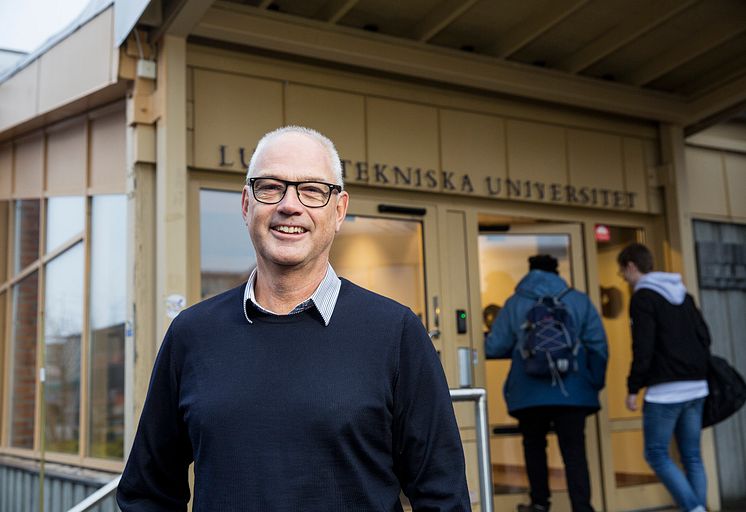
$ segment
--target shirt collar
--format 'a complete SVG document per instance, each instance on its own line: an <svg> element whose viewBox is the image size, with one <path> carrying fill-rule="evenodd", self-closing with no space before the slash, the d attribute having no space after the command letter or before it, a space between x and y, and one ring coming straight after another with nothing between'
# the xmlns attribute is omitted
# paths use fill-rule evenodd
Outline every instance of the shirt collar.
<svg viewBox="0 0 746 512"><path fill-rule="evenodd" d="M341 287L341 281L329 263L327 271L324 278L311 296L296 306L289 314L294 314L299 313L311 307L315 307L321 315L324 321L325 326L329 325ZM256 300L254 288L256 279L256 267L252 272L245 286L243 301L243 309L245 318L249 323L253 323L248 314L248 307L249 301L258 309L265 313L280 316L275 313L270 311L258 304Z"/></svg>

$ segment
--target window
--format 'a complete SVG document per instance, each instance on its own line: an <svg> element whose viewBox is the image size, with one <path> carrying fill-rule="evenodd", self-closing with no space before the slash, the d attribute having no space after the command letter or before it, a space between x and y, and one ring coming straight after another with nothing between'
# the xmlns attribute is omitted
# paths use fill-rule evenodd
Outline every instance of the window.
<svg viewBox="0 0 746 512"><path fill-rule="evenodd" d="M69 196L16 200L10 205L11 251L4 258L10 258L10 275L0 275L0 327L7 324L10 329L0 331L0 348L7 343L8 361L0 361L0 375L8 374L2 389L6 416L1 418L8 433L4 446L43 452L47 459L71 455L83 458L122 460L124 448L124 351L126 304L126 197L122 195L93 196Z"/></svg>
<svg viewBox="0 0 746 512"><path fill-rule="evenodd" d="M89 345L89 379L90 414L88 450L91 457L121 459L124 454L124 352L126 305L126 283L124 270L126 265L125 220L126 201L124 196L99 196L92 199L90 296ZM110 270L119 269L117 273Z"/></svg>
<svg viewBox="0 0 746 512"><path fill-rule="evenodd" d="M200 194L200 251L201 273L201 295L203 299L232 288L246 282L256 262L255 253L246 227L242 220L240 207L241 193L236 192L201 189Z"/></svg>

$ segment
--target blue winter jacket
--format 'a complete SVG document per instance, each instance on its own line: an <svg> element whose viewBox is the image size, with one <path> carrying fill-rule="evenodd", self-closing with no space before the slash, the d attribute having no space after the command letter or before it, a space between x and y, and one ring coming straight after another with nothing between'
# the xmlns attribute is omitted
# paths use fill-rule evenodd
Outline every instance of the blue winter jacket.
<svg viewBox="0 0 746 512"><path fill-rule="evenodd" d="M512 359L511 369L504 386L504 396L510 413L525 408L550 405L579 406L599 409L598 392L604 387L608 353L607 341L600 317L586 294L575 290L569 292L562 299L573 319L581 345L577 358L578 372L570 371L561 378L567 394L563 394L558 384L553 386L551 377L532 377L525 373L520 349L523 335L522 326L526 319L526 314L540 296L556 296L563 292L568 286L564 280L554 273L532 269L520 282L516 288L516 293L508 299L495 320L485 342L485 353L488 358Z"/></svg>

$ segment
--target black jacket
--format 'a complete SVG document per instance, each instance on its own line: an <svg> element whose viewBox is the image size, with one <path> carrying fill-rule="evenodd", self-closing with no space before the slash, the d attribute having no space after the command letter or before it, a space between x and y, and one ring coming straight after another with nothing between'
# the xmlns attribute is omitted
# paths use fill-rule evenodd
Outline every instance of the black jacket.
<svg viewBox="0 0 746 512"><path fill-rule="evenodd" d="M633 350L633 359L627 385L630 394L636 394L641 388L660 383L685 380L698 380L706 378L709 357L710 335L706 324L691 295L687 294L682 304L674 305L661 295L649 289L641 289L633 294L630 305L630 316L632 324Z"/></svg>

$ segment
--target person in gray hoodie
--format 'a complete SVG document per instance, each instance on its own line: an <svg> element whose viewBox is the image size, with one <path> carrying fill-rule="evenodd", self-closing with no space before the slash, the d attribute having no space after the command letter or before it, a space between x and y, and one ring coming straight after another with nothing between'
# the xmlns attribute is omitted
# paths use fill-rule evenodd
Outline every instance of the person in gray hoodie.
<svg viewBox="0 0 746 512"><path fill-rule="evenodd" d="M627 382L628 392L626 407L632 411L637 410L637 395L642 388L646 387L643 409L643 422L645 459L682 509L687 512L704 512L706 501L706 475L700 452L703 404L709 392L706 377L709 357L710 335L701 313L688 293L679 274L660 272L653 272L653 257L648 247L635 242L624 248L617 258L621 276L635 289L629 306L633 343L632 348L633 358ZM675 437L684 471L680 469L670 457L669 444Z"/></svg>

